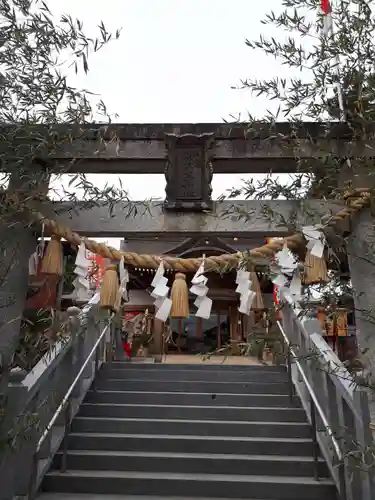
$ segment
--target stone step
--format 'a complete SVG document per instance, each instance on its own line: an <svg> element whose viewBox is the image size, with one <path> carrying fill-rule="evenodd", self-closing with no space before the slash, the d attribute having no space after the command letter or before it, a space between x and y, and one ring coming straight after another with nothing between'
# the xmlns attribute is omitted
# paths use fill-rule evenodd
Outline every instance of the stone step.
<svg viewBox="0 0 375 500"><path fill-rule="evenodd" d="M249 372L253 371L286 373L286 370L285 366L264 365L236 365L219 363L215 364L205 363L204 362L197 364L183 364L175 363L167 364L163 363L147 364L140 366L135 366L133 362L121 361L113 361L105 365L104 368L114 369L131 370L138 369L144 371L155 371L153 370L163 371L216 371L220 370L221 372L236 371L245 371Z"/></svg>
<svg viewBox="0 0 375 500"><path fill-rule="evenodd" d="M199 420L135 418L84 417L79 416L74 419L72 426L72 431L80 433L85 432L109 433L162 434L203 436L262 437L307 438L311 437L310 427L307 423L297 422L249 422L231 421Z"/></svg>
<svg viewBox="0 0 375 500"><path fill-rule="evenodd" d="M51 471L46 475L43 485L43 491L50 491L101 494L120 495L125 493L129 495L157 495L162 497L181 496L196 498L203 497L211 498L220 497L243 499L257 498L264 500L275 499L275 493L278 500L326 500L334 498L335 488L331 481L327 480L316 481L311 477L282 476L232 475L210 474L166 473L123 471L82 470L72 470L65 473Z"/></svg>
<svg viewBox="0 0 375 500"><path fill-rule="evenodd" d="M80 407L79 416L98 417L127 418L180 419L189 420L213 420L242 421L247 422L252 421L275 422L306 422L306 415L303 409L299 408L291 408L277 407L273 408L261 407L240 407L218 406L156 405L147 405L108 403L85 403Z"/></svg>
<svg viewBox="0 0 375 500"><path fill-rule="evenodd" d="M241 370L222 370L218 368L215 370L197 370L199 369L175 370L152 369L144 370L136 367L125 369L118 367L114 367L106 366L100 373L101 377L106 377L112 379L121 379L126 380L133 379L149 381L150 380L171 380L175 381L186 380L190 381L221 382L274 382L287 381L287 373L274 370L249 370L245 369Z"/></svg>
<svg viewBox="0 0 375 500"><path fill-rule="evenodd" d="M108 390L100 389L96 391L89 391L86 401L92 403L118 403L160 405L199 406L228 406L232 407L236 406L245 407L257 406L274 407L301 407L301 403L298 397L294 396L292 406L288 395L284 394L254 394L250 393L244 394L201 392L158 392L143 390L142 392L136 391Z"/></svg>
<svg viewBox="0 0 375 500"><path fill-rule="evenodd" d="M288 395L288 386L287 382L218 382L179 380L176 381L172 379L166 380L140 380L132 379L126 380L101 377L97 380L96 388L102 390L144 391L159 392L197 392L217 394L223 393L242 394L271 394Z"/></svg>
<svg viewBox="0 0 375 500"><path fill-rule="evenodd" d="M82 500L83 495L90 495L90 500L152 499L177 500L242 499L257 500L335 500L335 488L329 477L328 466L319 458L319 481L314 480L313 446L310 426L296 394L290 402L285 367L245 366L136 364L116 361L104 366L74 420L68 437L67 472L60 473L62 451L55 455L52 468L42 483L42 500Z"/></svg>
<svg viewBox="0 0 375 500"><path fill-rule="evenodd" d="M310 477L314 477L314 463L312 457L305 457L282 455L276 456L258 455L218 454L194 454L183 452L178 453L158 452L103 451L95 450L70 450L67 455L67 470L101 470L172 473L184 473L246 475L251 471L251 475L256 475ZM328 469L323 460L318 461L319 478L328 477ZM62 459L61 451L55 457L53 464L53 469L60 470Z"/></svg>
<svg viewBox="0 0 375 500"><path fill-rule="evenodd" d="M92 494L88 494L80 493L82 494L68 493L41 493L37 498L40 500L165 500L165 496L161 497L152 495L114 495L98 494L100 495ZM191 497L172 496L168 496L168 500L191 500ZM197 500L215 500L215 499L212 496L211 499L199 497L193 497ZM240 500L232 498L231 499L220 497L216 499L217 500ZM250 500L261 500L259 499L247 499Z"/></svg>
<svg viewBox="0 0 375 500"><path fill-rule="evenodd" d="M242 437L208 436L180 435L124 434L87 432L89 433L70 433L68 440L68 448L72 450L126 451L157 452L161 450L172 453L183 451L187 453L226 454L287 455L292 456L303 456L312 457L313 447L311 439L301 438Z"/></svg>

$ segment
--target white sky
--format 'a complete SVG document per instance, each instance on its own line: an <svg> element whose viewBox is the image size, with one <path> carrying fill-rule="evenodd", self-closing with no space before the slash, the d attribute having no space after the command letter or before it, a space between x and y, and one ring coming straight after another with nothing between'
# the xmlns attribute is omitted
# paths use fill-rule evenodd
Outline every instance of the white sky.
<svg viewBox="0 0 375 500"><path fill-rule="evenodd" d="M120 122L134 123L181 122L220 122L232 114L245 116L248 110L259 117L263 115L268 105L265 100L252 98L248 93L230 89L242 78L265 78L286 74L287 69L247 47L244 42L246 38L255 39L262 33L271 36L281 32L262 25L260 21L270 9L281 10L280 0L265 0L261 2L253 0L152 0L64 0L58 10L82 19L88 32L102 20L110 31L122 26L122 36L92 57L88 77L80 80L81 84L100 94L111 111L118 113ZM52 6L55 2L51 0L47 3Z"/></svg>
<svg viewBox="0 0 375 500"><path fill-rule="evenodd" d="M231 89L246 78L264 78L287 75L288 70L272 58L267 58L260 52L253 51L245 45L245 39L255 39L261 34L280 36L280 32L264 26L260 21L271 10L281 11L280 0L266 0L259 2L252 0L126 0L65 0L57 7L54 0L48 0L48 5L56 12L69 13L83 21L87 33L94 33L97 25L102 20L110 32L122 27L121 37L92 56L89 62L90 71L87 76L72 77L72 83L101 95L111 113L117 113L119 117L117 121L125 123L153 123L220 122L233 116L245 119L249 111L254 116L261 118L272 105L264 99L252 97L248 91ZM154 175L151 183L145 183L141 175L122 176L123 184L132 199L163 198L165 186L164 175ZM242 175L213 176L213 197L217 198L229 188L241 185L241 179L251 177ZM97 175L94 182L99 185L109 181L116 183L118 176Z"/></svg>
<svg viewBox="0 0 375 500"><path fill-rule="evenodd" d="M288 69L270 57L266 58L261 52L253 51L245 45L245 39L255 40L262 33L268 36L280 36L280 32L261 24L261 20L272 8L277 12L282 9L280 0L187 0L73 0L64 0L59 6L55 0L48 0L48 5L55 12L65 12L82 20L88 34L102 20L109 31L122 28L120 40L111 43L89 59L90 70L87 76L73 77L72 82L93 92L100 94L110 112L119 114L118 122L129 123L146 123L221 122L231 116L246 118L248 112L260 119L271 105L264 99L252 97L249 92L231 89L246 78L270 78L276 75L287 76ZM153 176L152 182L144 183L144 177L137 175L122 176L123 187L127 189L132 199L164 198L165 181L162 175ZM217 198L227 189L241 184L241 179L251 177L242 175L213 176L213 197ZM109 180L109 176L95 176L95 183L99 185ZM118 176L113 176L114 184Z"/></svg>

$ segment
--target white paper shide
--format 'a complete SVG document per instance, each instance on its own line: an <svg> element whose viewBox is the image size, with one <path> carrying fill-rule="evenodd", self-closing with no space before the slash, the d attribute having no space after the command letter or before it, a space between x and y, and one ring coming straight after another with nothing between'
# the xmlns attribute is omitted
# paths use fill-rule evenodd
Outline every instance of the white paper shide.
<svg viewBox="0 0 375 500"><path fill-rule="evenodd" d="M91 299L93 295L93 292L90 287L89 275L90 269L92 266L92 260L88 259L85 244L81 243L78 249L75 263L75 267L74 272L76 276L75 280L73 281L74 289L74 295L77 301L86 301Z"/></svg>
<svg viewBox="0 0 375 500"><path fill-rule="evenodd" d="M197 296L194 302L194 304L198 309L195 316L205 319L209 319L211 314L212 303L211 299L207 297L208 289L207 284L208 278L204 276L204 260L198 270L194 276L191 282L192 285L190 289L191 293Z"/></svg>
<svg viewBox="0 0 375 500"><path fill-rule="evenodd" d="M269 268L273 274L272 280L273 284L282 289L288 286L290 295L297 301L301 298L302 285L301 281L298 261L288 248L287 244L284 244L284 248L275 255L275 264Z"/></svg>
<svg viewBox="0 0 375 500"><path fill-rule="evenodd" d="M124 257L122 257L120 263L119 267L120 281L119 295L124 301L128 301L128 293L129 273L127 267L125 266Z"/></svg>
<svg viewBox="0 0 375 500"><path fill-rule="evenodd" d="M319 258L323 257L326 241L325 236L322 230L322 225L317 225L315 226L306 226L302 227L302 232L307 242L307 248L313 256Z"/></svg>
<svg viewBox="0 0 375 500"><path fill-rule="evenodd" d="M150 295L155 299L154 304L157 311L155 315L155 318L165 322L168 318L172 305L172 301L168 297L169 292L169 288L167 285L168 279L164 275L165 271L163 262L161 262L156 272L153 280L151 284L153 290Z"/></svg>
<svg viewBox="0 0 375 500"><path fill-rule="evenodd" d="M249 315L251 310L252 304L256 295L256 294L252 289L252 283L250 279L250 272L244 270L238 269L236 277L236 282L237 286L236 291L240 296L240 305L238 309L242 314Z"/></svg>

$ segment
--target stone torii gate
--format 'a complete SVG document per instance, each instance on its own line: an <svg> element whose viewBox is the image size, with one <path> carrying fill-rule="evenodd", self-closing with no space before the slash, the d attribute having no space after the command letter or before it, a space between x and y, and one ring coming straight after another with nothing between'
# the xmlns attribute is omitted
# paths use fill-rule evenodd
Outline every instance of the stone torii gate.
<svg viewBox="0 0 375 500"><path fill-rule="evenodd" d="M260 123L249 126L238 124L174 124L134 125L120 124L105 128L103 135L101 126L89 126L89 132L50 157L68 172L119 174L134 173L146 175L164 173L166 177L166 198L163 202L155 201L145 211L142 202L138 202L137 216L126 217L123 203L116 204L110 217L107 208L98 206L86 211L67 212L68 203L43 205L43 214L87 237L123 237L141 233L150 236L165 234L193 237L203 233L213 235L241 236L258 242L260 237L287 236L292 231L277 221L271 221L262 208L265 204L285 221L292 216L297 227L320 222L322 217L342 210L343 202L318 200L288 201L212 201L212 175L227 173L294 173L305 159L319 178L325 178L320 159L329 153L338 157L371 156L371 148L357 142L353 144L347 139L350 132L344 124L326 125L307 122L292 131L296 140L290 141L292 126L288 123L277 123L271 127L267 124ZM371 366L375 366L375 347L372 333L373 325L368 313L373 303L371 284L375 283L374 265L368 259L369 245L375 244L371 215L368 210L361 213L351 228L351 224L340 228L349 234L347 247L350 272L355 291L355 302L359 344L362 350L366 350ZM337 178L337 184L344 186L349 177L355 187L368 187L369 179L344 169ZM12 282L24 283L26 270L18 267L12 271L17 277ZM236 213L248 213L246 220L236 217ZM17 309L22 311L21 293Z"/></svg>
<svg viewBox="0 0 375 500"><path fill-rule="evenodd" d="M364 145L345 141L348 133L342 124L330 127L330 135L326 136L326 127L318 124L303 124L299 130L294 131L296 139L291 143L288 139L292 127L286 123L278 123L271 128L265 124L254 124L249 131L238 125L197 124L163 125L117 125L105 131L104 144L99 127L90 127L91 132L54 156L58 164L68 172L119 174L133 173L146 174L164 173L166 177L166 200L153 202L145 212L142 202L138 202L138 214L127 217L123 202L116 205L110 216L107 208L98 206L89 211L79 210L69 211L69 203L45 203L34 199L32 209L43 213L44 218L54 221L49 228L61 226L87 237L113 237L122 238L134 235L158 236L165 233L187 238L202 235L244 237L249 241L249 251L259 246L259 239L272 236L289 237L294 231L269 218L263 209L263 204L286 220L292 217L297 229L302 225L319 223L328 214L333 218L344 210L348 213L338 228L347 235L347 249L350 272L355 291L354 297L360 349L366 349L370 368L375 368L375 343L373 333L373 323L367 312L372 309L375 278L374 265L368 257L368 252L375 253L375 233L371 211L365 208L366 203L359 203L360 212L349 220L349 215L357 210L355 204L348 207L344 201L309 200L279 201L212 201L212 176L221 173L291 173L297 171L297 167L305 158L321 180L324 176L319 158L330 153L339 157L371 156L371 149ZM14 295L15 301L8 315L20 315L23 311L28 270L26 265L16 265L9 270L8 283L19 286ZM334 381L329 393L334 395L328 403L332 419L343 425L352 418L352 413L344 414L346 406L334 390ZM337 184L343 186L351 176L355 188L369 188L369 178L343 169L337 179ZM19 251L18 260L26 264L33 249L31 231L24 229L23 245L18 245ZM19 324L15 321L7 326L0 341L0 351L14 335ZM295 323L288 325L293 334L303 331L318 343L316 333ZM148 267L157 267L157 261L149 256ZM360 428L356 434L360 436L369 428ZM238 218L238 213L248 213L245 219ZM362 491L369 491L371 479L366 479L367 489ZM334 414L338 407L345 409L338 415ZM353 418L352 427L360 427ZM295 314L289 306L289 314ZM359 498L366 500L368 495Z"/></svg>
<svg viewBox="0 0 375 500"><path fill-rule="evenodd" d="M69 165L69 172L120 174L132 173L149 175L164 173L166 177L166 200L152 202L147 210L142 209L142 202L138 202L137 215L126 218L121 202L115 207L110 217L105 207L96 207L89 211L79 211L69 215L65 212L55 220L85 236L122 237L142 233L148 236L156 236L165 233L190 237L201 233L254 238L254 247L259 237L289 235L290 229L270 220L263 210L265 202L270 210L286 220L292 215L297 228L305 224L319 223L321 219L342 209L343 202L312 199L300 201L212 201L212 175L228 173L266 174L270 173L294 173L305 159L321 180L325 174L320 159L329 153L341 158L373 155L371 148L357 142L353 144L348 140L350 133L345 124L330 124L328 133L326 124L306 123L293 132L297 139L291 142L289 138L292 126L288 123L277 123L273 127L260 123L247 128L243 125L221 124L191 124L115 125L116 138L107 130L107 143L100 153L100 141L95 135L76 142L55 156L61 165ZM372 310L375 268L368 258L369 253L374 255L375 239L372 217L369 210L364 210L351 222L340 228L347 236L347 254L354 291L358 340L361 350L366 351L370 366L375 367L375 342L373 332L374 327L368 311ZM349 179L353 187L369 187L370 177L364 172L356 172L344 167L337 176L337 185L344 187ZM245 221L235 216L240 212L249 214Z"/></svg>

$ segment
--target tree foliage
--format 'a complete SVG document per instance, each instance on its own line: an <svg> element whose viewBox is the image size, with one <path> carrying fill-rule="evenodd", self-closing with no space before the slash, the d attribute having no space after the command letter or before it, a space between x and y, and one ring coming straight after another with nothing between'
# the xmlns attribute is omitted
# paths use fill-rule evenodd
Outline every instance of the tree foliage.
<svg viewBox="0 0 375 500"><path fill-rule="evenodd" d="M244 79L241 83L241 88L250 90L255 96L262 96L277 104L277 109L268 111L265 117L269 133L265 139L269 141L270 137L282 147L287 144L299 150L301 137L312 150L319 151L314 157L301 159L297 153L294 158L296 170L287 183L271 175L257 183L253 181L246 183L235 194L255 198L290 199L323 198L342 198L343 191L351 187L358 174L370 177L375 173L373 156L375 109L375 74L374 70L375 50L374 42L375 28L374 2L370 0L339 0L332 2L333 31L323 34L323 16L318 14L319 2L315 0L281 0L282 12L269 12L263 21L265 33L276 30L280 37L262 35L256 40L246 40L246 44L253 50L260 51L268 57L272 57L288 68L287 76L264 79ZM352 288L346 260L347 233L330 235L329 243L334 245L328 248L330 284L320 289L323 304L334 309L338 303L349 308L353 307L357 318L359 345L359 362L356 368L360 367L366 375L362 380L356 379L359 384L366 387L370 394L370 410L374 409L373 396L374 382L374 344L361 328L369 333L374 325L374 310L355 309L353 299L357 308L364 293L369 297L369 290ZM345 460L356 458L355 466L367 470L373 468L374 458L374 448L363 450L350 434L344 438L353 442L351 456L345 451ZM365 257L352 254L352 258L364 259L367 266L375 266L374 249L369 241L369 251ZM285 134L276 135L274 123L288 120L289 126ZM320 133L315 137L309 136L307 122L315 122ZM247 133L251 136L254 132L254 116L248 116ZM341 139L340 150L331 149L332 139ZM290 227L284 221L283 226Z"/></svg>
<svg viewBox="0 0 375 500"><path fill-rule="evenodd" d="M257 40L246 40L246 46L276 60L288 69L286 77L275 76L268 79L242 79L240 87L251 91L254 96L264 96L278 108L269 110L264 118L270 131L266 139L277 141L282 149L284 144L293 145L298 151L301 136L316 149L316 141L333 138L342 137L346 147L345 153L338 154L327 147L311 158L300 158L296 153L295 158L296 173L290 175L286 183L284 179L269 175L259 181L252 180L244 183L241 187L228 195L265 199L341 198L344 189L349 188L358 171L365 172L371 176L375 173L373 156L369 152L373 149L375 109L375 76L373 65L375 50L373 42L375 31L375 18L371 0L344 0L332 2L333 31L327 34L323 33L323 17L319 12L319 3L315 0L281 0L281 12L270 11L262 21L265 33L277 30L280 36L261 35ZM348 281L341 287L340 275L343 269L337 265L345 253L345 237L335 241L335 249L329 249L332 271L332 278L337 284L340 295L348 296ZM287 133L276 135L273 123L287 121L290 126ZM305 122L315 122L319 128L319 137L310 137ZM251 137L255 117L249 115L247 132ZM368 152L365 156L358 155L358 146ZM339 98L341 92L344 111L340 111ZM346 181L341 180L343 171L347 172Z"/></svg>
<svg viewBox="0 0 375 500"><path fill-rule="evenodd" d="M111 34L102 22L99 26L97 38L87 37L82 21L63 14L58 21L50 11L46 3L38 0L1 0L0 5L0 145L0 188L5 188L12 178L11 186L16 187L19 195L27 185L27 200L48 194L48 183L52 174L59 176L70 171L71 165L76 161L84 137L95 135L97 142L97 152L116 140L115 134L108 135L108 126L112 118L103 101L94 99L94 94L84 89L76 88L69 83L69 75L80 72L87 73L89 69L89 57L120 36L120 29ZM89 182L84 174L76 174L72 178L68 189L63 192L63 197L73 203L78 200L75 193L78 189L83 193L82 197L90 207L93 201L113 204L114 200L127 200L127 194L121 189L108 185L101 189ZM54 155L63 156L66 151L71 163L54 160ZM3 218L10 210L9 204L2 209Z"/></svg>
<svg viewBox="0 0 375 500"><path fill-rule="evenodd" d="M121 201L131 206L125 189L108 184L101 188L94 184L82 173L71 174L68 188L54 192L50 181L53 177L60 184L63 175L71 172L71 168L79 158L87 138L94 139L97 154L117 141L115 129L109 129L113 118L100 98L88 90L75 87L71 82L75 74L86 74L89 70L90 58L120 36L120 28L112 34L101 21L95 38L87 35L82 21L66 14L58 18L51 12L47 3L39 0L0 0L0 235L0 333L4 331L4 325L21 319L15 316L11 305L18 299L13 295L12 270L20 265L18 254L22 245L15 230L33 226L28 210L31 204L51 208L50 199L60 197L69 202L69 210L88 209L97 204L106 204L110 211L116 202ZM22 342L27 338L35 337L35 345L39 345L34 332L33 336L24 334ZM27 353L27 346L23 345L17 352ZM30 254L35 249L30 246Z"/></svg>
<svg viewBox="0 0 375 500"><path fill-rule="evenodd" d="M326 36L322 30L322 17L318 12L319 3L315 0L281 0L283 11L279 13L271 11L262 22L266 30L277 28L281 38L261 36L256 40L246 40L246 44L253 50L260 51L269 57L273 57L290 70L290 77L275 76L269 79L243 79L240 87L250 90L255 96L263 96L278 104L277 110L270 110L265 117L270 123L287 120L301 131L304 122L322 122L323 137L337 136L337 121L345 121L349 128L347 138L349 146L354 146L359 141L369 143L373 137L373 123L375 115L374 73L373 66L375 51L373 41L375 22L371 0L344 0L333 2L332 15L334 30ZM293 196L305 197L307 192L317 197L337 195L337 175L346 159L327 152L306 162L296 157L297 168L300 173L294 177L289 189L277 181L265 180L255 191L261 189L263 194L267 193L274 199L280 196L287 197L293 188ZM356 157L355 168L361 164L372 169L374 161ZM344 114L340 116L338 96L338 86L343 94ZM254 186L244 186L243 194L254 193ZM288 139L297 142L297 138L290 134ZM249 123L255 118L250 116Z"/></svg>

